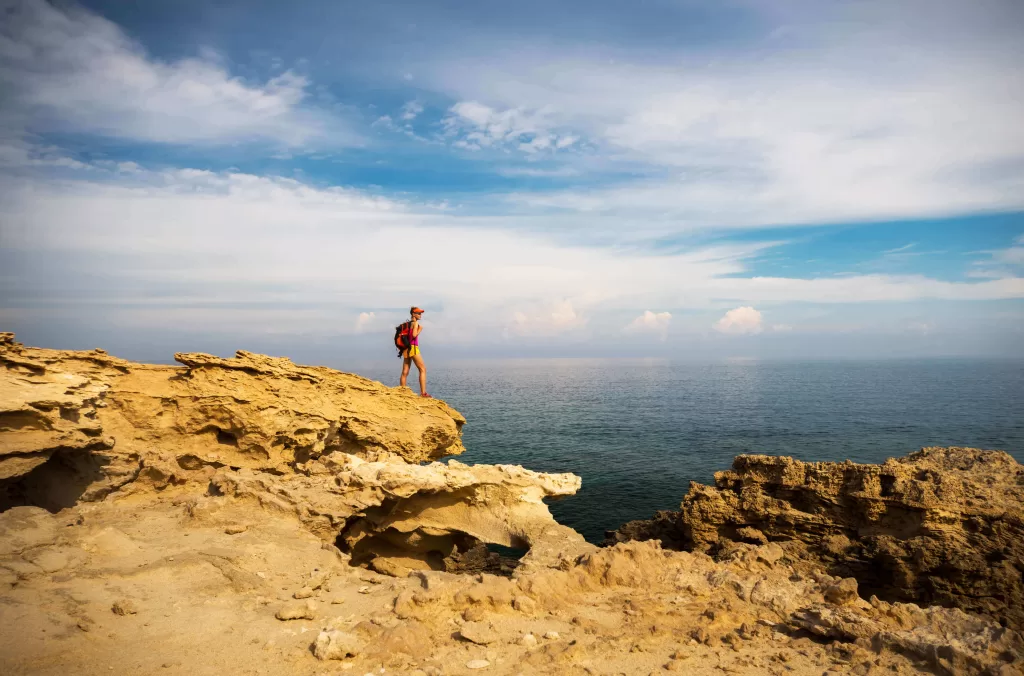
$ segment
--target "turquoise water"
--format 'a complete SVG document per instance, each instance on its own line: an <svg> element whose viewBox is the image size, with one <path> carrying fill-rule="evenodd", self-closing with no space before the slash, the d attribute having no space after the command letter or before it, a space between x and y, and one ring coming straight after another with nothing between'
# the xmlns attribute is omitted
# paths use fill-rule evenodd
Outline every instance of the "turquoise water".
<svg viewBox="0 0 1024 676"><path fill-rule="evenodd" d="M711 482L715 471L728 468L736 453L786 454L803 460L877 462L930 445L958 445L1005 450L1024 462L1024 362L968 360L805 362L734 362L691 364L649 360L539 359L429 364L429 390L466 415L464 463L513 463L542 472L572 472L583 477L582 491L550 505L555 518L597 543L608 530L632 519L648 518L658 509L676 509L690 481ZM396 359L393 369L375 368L361 373L395 386L400 365Z"/></svg>

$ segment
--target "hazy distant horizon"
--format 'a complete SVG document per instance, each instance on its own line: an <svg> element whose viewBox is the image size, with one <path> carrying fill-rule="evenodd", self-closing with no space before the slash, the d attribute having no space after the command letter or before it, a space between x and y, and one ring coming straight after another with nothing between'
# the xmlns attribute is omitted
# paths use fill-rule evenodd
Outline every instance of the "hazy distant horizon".
<svg viewBox="0 0 1024 676"><path fill-rule="evenodd" d="M859 352L838 348L832 351L808 351L794 355L787 345L779 345L774 353L762 342L749 341L747 353L663 347L660 351L633 347L631 352L602 351L599 346L580 346L576 349L538 346L531 350L519 346L503 351L500 347L480 348L436 347L425 353L429 360L428 369L435 373L449 364L477 364L483 370L490 363L573 360L623 362L688 363L692 364L817 362L876 361L954 361L958 360L1024 362L1024 355L1014 353L998 354L896 352L866 348ZM365 375L361 369L385 373L393 369L396 381L402 363L387 344L391 334L377 336L381 341L353 348L322 341L304 342L299 339L289 342L243 339L239 340L168 336L135 342L132 335L122 336L103 343L68 335L47 337L29 333L16 333L16 341L30 346L54 349L87 350L99 347L114 356L144 363L175 364L173 355L178 352L202 352L228 358L240 350L288 358L298 364L328 367Z"/></svg>
<svg viewBox="0 0 1024 676"><path fill-rule="evenodd" d="M464 0L361 3L180 0L174 3L5 1L0 47L0 327L35 345L103 349L134 359L167 361L175 351L260 351L318 364L337 354L363 359L388 355L391 331L414 304L425 308L423 350L428 361L464 356L654 356L680 359L990 357L1024 358L1024 29L1024 4L1013 0L926 0L845 2L786 0L625 4L605 1L519 2L515 10Z"/></svg>

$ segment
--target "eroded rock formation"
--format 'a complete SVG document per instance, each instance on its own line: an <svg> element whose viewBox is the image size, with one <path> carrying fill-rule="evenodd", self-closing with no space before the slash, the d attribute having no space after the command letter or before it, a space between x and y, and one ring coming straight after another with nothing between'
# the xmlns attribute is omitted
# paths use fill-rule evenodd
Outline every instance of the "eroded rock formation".
<svg viewBox="0 0 1024 676"><path fill-rule="evenodd" d="M650 521L631 522L610 535L610 540L659 539L666 546L720 555L739 543L779 542L790 559L821 565L834 574L858 579L863 592L887 599L953 607L987 615L1016 628L1024 627L1024 468L1006 453L965 448L927 448L880 465L800 462L791 458L749 455L736 457L732 470L716 473L714 487L692 484L678 512L663 512Z"/></svg>
<svg viewBox="0 0 1024 676"><path fill-rule="evenodd" d="M390 388L364 378L321 367L298 366L289 360L239 351L233 360L201 354L175 354L182 367L139 364L112 357L99 350L80 352L26 348L10 334L0 334L0 506L35 505L55 510L111 496L145 496L189 483L209 492L204 508L213 508L226 497L295 513L311 533L358 553L357 560L397 573L423 568L452 568L468 552L488 543L532 549L527 563L589 548L580 535L555 523L541 499L574 494L580 486L578 476L540 474L516 467L470 467L460 464L420 463L463 452L460 430L466 419L442 401L417 397L408 389Z"/></svg>
<svg viewBox="0 0 1024 676"><path fill-rule="evenodd" d="M182 367L140 365L102 353L26 349L0 333L0 627L0 673L63 674L154 673L178 674L271 673L532 674L768 673L1017 674L1024 665L1024 638L985 615L877 600L851 577L830 575L809 555L816 540L792 513L776 521L793 524L790 542L746 544L737 539L768 540L766 520L679 530L676 517L674 534L716 555L666 550L655 542L630 542L599 550L551 518L543 499L575 494L581 482L574 474L542 474L514 466L472 466L436 458L461 452L461 416L446 405L350 375L242 352L234 359L178 354ZM734 513L738 506L730 493L767 504L799 485L825 483L846 499L834 476L766 464L750 475L794 485L770 499L747 490L758 485L739 465L719 489L696 494L691 519ZM960 465L989 488L969 497L992 504L1003 492L1005 463L993 462L981 469ZM485 542L529 550L514 571L496 566ZM900 498L861 510L879 524L895 523ZM839 507L822 498L817 521L827 532ZM879 489L903 496L904 484L878 478ZM961 494L944 478L942 496Z"/></svg>

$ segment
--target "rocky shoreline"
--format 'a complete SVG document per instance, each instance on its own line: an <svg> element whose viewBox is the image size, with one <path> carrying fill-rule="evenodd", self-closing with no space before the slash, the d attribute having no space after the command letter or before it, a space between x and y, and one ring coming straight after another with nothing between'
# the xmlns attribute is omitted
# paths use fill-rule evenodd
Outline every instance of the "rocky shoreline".
<svg viewBox="0 0 1024 676"><path fill-rule="evenodd" d="M736 458L731 470L715 473L715 487L692 484L678 512L662 512L652 520L631 522L608 534L608 544L630 540L660 540L665 547L707 553L719 558L740 543L779 543L788 559L844 577L856 577L863 593L888 600L951 607L989 616L1001 624L1019 630L1024 628L1024 468L1006 453L966 448L927 448L879 465L847 463L807 463L783 457L743 455Z"/></svg>
<svg viewBox="0 0 1024 676"><path fill-rule="evenodd" d="M543 499L575 494L581 481L572 474L543 474L512 465L470 466L443 458L460 454L463 417L444 403L333 370L240 351L233 360L198 354L175 354L180 366L137 365L97 350L74 352L25 347L0 332L0 624L0 672L15 674L181 673L522 674L776 673L1022 673L1022 467L1005 454L971 449L929 449L876 466L743 456L710 487L693 485L678 511L622 526L601 549L552 519ZM494 552L495 546L527 551L517 562Z"/></svg>

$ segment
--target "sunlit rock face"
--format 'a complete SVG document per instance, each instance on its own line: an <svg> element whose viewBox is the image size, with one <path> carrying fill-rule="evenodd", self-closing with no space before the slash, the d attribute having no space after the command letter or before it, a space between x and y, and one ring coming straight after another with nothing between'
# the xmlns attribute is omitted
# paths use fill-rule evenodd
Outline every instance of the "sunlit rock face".
<svg viewBox="0 0 1024 676"><path fill-rule="evenodd" d="M412 569L452 569L494 560L483 546L488 543L531 550L523 563L588 549L581 536L554 521L542 499L575 494L581 484L578 476L535 473L516 466L472 466L427 461L464 452L460 431L466 419L441 400L416 397L406 388L395 388L327 368L294 365L290 360L240 351L232 360L195 353L174 355L182 367L139 364L112 357L101 350L83 352L27 348L15 342L13 334L0 334L0 487L4 506L33 505L54 510L111 496L156 494L174 485L198 484L212 504L226 496L292 510L312 533L353 553L357 561L398 575Z"/></svg>
<svg viewBox="0 0 1024 676"><path fill-rule="evenodd" d="M731 470L716 473L714 487L692 484L678 512L663 512L650 521L631 522L610 535L610 540L659 539L667 546L719 555L738 543L778 542L792 559L819 564L834 574L858 579L862 592L890 600L949 606L988 615L1018 629L1024 622L1024 468L1005 452L955 448L929 448L877 465L802 462L786 457L738 455Z"/></svg>

